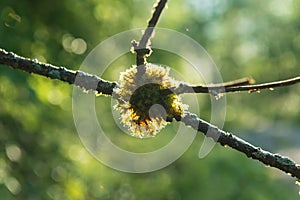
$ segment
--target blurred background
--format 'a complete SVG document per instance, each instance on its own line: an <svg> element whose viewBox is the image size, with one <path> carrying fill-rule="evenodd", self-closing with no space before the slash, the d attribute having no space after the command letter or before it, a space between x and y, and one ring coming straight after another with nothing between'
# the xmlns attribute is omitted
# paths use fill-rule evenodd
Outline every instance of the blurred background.
<svg viewBox="0 0 300 200"><path fill-rule="evenodd" d="M90 155L81 142L74 125L72 113L72 85L11 69L5 66L0 66L0 197L5 200L18 199L34 200L41 199L81 199L167 199L171 200L190 199L244 199L266 200L271 199L298 199L298 188L294 179L278 170L267 167L230 148L224 148L217 144L209 155L203 159L198 159L198 152L203 138L202 133L198 135L189 149L182 157L168 167L155 172L143 174L130 174L117 171L103 165ZM281 1L277 0L173 0L168 3L168 9L164 10L158 26L175 30L190 36L202 45L212 57L225 81L251 76L259 83L284 79L300 75L300 1L294 0ZM144 0L113 1L95 0L54 0L50 1L40 0L1 0L0 5L0 47L26 57L35 58L41 61L75 70L79 68L85 57L100 42L117 33L131 29L146 27L154 1ZM230 131L254 144L272 152L285 155L300 163L300 84L259 93L236 93L227 95L227 112L224 130ZM137 152L147 151L141 143L153 145L157 147L162 146L175 136L174 128L179 124L174 123L166 128L158 137L144 140L116 134L117 126L108 126L113 141ZM135 56L129 53L112 63L104 77L112 81L117 81L120 73L135 63ZM185 62L167 52L156 50L148 61L173 66L180 71ZM209 120L210 110L210 100L207 94L199 94L201 118ZM110 97L98 97L103 108L98 118L112 112Z"/></svg>

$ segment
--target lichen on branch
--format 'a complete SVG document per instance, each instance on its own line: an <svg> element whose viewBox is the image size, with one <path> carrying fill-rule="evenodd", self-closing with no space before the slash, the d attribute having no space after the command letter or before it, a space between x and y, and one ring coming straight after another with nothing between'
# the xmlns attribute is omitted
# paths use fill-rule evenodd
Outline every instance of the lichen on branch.
<svg viewBox="0 0 300 200"><path fill-rule="evenodd" d="M199 118L195 115L189 113L184 110L184 105L178 107L178 112L175 110L169 113L181 114L181 116L176 118L178 121L182 121L185 125L190 126L194 129L205 134L207 137L211 137L222 145L225 146L229 146L244 154L265 164L265 165L274 167L283 171L300 180L300 166L290 159L278 154L273 154L262 149L254 146L232 134L219 129L218 128ZM116 83L110 82L102 79L94 75L78 71L69 70L63 67L59 67L49 64L42 63L34 59L24 58L13 53L0 49L0 65L9 66L15 69L19 69L23 71L44 76L77 85L85 90L90 90L109 95L116 95L118 92L113 93L114 87L117 92L121 87ZM173 93L168 92L169 90L174 91L173 84L168 82L168 81L172 82L172 78L169 77L165 79L163 77L169 73L160 71L165 75L156 76L156 79L152 77L154 69L150 66L148 70L150 70L148 80L155 80L153 83L161 85L167 84L168 91L163 87L159 87L158 90L156 86L152 89L156 89L160 92L164 91L164 95ZM129 90L128 96L123 100L130 101L130 97L134 90ZM181 105L179 95L175 93L178 98L178 102L174 101L174 105ZM129 80L127 87L136 88ZM115 96L118 100L119 104L123 104L122 98ZM165 83L157 82L157 80L163 80L169 80ZM165 123L171 120L169 119L165 118ZM177 82L174 87L178 87ZM133 70L133 76L134 74L136 70ZM152 100L151 104L156 101ZM183 107L183 114L181 112ZM76 77L78 78L76 82Z"/></svg>
<svg viewBox="0 0 300 200"><path fill-rule="evenodd" d="M186 106L181 103L181 99L176 93L172 92L172 88L177 87L179 83L169 76L169 68L166 68L148 63L145 67L145 73L141 76L139 76L137 67L135 66L121 73L119 84L119 86L114 89L113 97L117 99L117 104L115 108L120 111L122 123L129 128L133 136L141 137L141 138L154 136L170 121L174 118L178 120L180 119Z"/></svg>
<svg viewBox="0 0 300 200"><path fill-rule="evenodd" d="M30 59L22 57L11 52L8 52L0 48L0 64L12 67L12 68L21 70L30 73L37 74L53 79L55 79L69 83L69 84L73 84L84 89L85 90L89 91L91 90L103 94L111 95L114 87L116 86L116 83L104 80L97 76L80 71L73 71L61 66L60 67L40 62L36 59Z"/></svg>

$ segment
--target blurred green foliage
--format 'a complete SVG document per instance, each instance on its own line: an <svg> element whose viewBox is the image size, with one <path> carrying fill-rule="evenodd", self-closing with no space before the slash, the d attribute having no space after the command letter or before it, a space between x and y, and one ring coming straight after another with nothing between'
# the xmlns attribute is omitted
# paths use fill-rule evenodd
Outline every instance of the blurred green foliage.
<svg viewBox="0 0 300 200"><path fill-rule="evenodd" d="M186 153L173 164L156 172L144 174L129 174L116 171L105 166L92 157L82 145L74 126L71 104L72 86L64 83L0 66L0 199L73 199L217 199L255 199L259 200L274 199L298 199L298 191L293 179L277 170L271 169L233 150L216 145L211 153L201 161L196 157L204 136L199 135ZM178 0L170 1L159 22L159 26L182 32L193 38L205 47L216 63L225 81L247 76L251 76L259 82L278 80L300 75L300 1L294 0L281 1L277 0L260 1L256 0ZM18 54L72 69L78 69L85 56L98 44L110 36L129 29L145 27L154 1L140 0L115 1L93 0L55 0L51 1L39 0L24 1L12 0L1 0L0 5L0 47ZM252 94L243 93L227 95L227 114L225 129L238 133L247 132L255 137L271 130L271 136L263 140L253 140L255 144L268 145L268 150L275 151L280 150L299 161L299 146L291 144L295 139L299 139L300 109L300 84L271 91ZM133 142L137 152L144 152L143 145L148 144L145 150L164 145L174 135L172 125L161 134L166 134L165 139L155 138L143 141L115 134L111 136L112 141L130 149ZM134 55L127 54L110 66L112 74L105 74L111 80L119 80L115 75L134 64ZM182 61L173 58L171 54L154 50L151 61L181 68ZM292 135L276 142L276 147L269 140L277 130L271 128L275 126L296 127ZM209 119L210 105L209 99L202 95L201 111L203 119ZM98 97L103 104L100 116L111 114L109 97ZM296 149L292 155L280 148L282 144L291 149ZM283 137L287 130L281 127L279 134ZM117 127L107 125L108 130L115 131Z"/></svg>

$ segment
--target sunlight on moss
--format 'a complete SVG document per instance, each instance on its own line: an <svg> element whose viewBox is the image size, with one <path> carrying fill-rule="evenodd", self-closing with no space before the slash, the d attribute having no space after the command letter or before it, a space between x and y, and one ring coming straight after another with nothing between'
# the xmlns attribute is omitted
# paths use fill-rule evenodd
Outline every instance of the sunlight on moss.
<svg viewBox="0 0 300 200"><path fill-rule="evenodd" d="M114 96L118 102L115 108L120 111L122 123L130 129L133 136L141 137L146 137L155 136L167 123L171 119L182 115L185 107L181 102L181 98L170 90L180 84L170 77L169 76L169 69L158 66L157 65L147 64L146 67L146 73L139 78L137 74L137 69L136 65L122 73L121 72L120 81L120 88L116 88L114 91Z"/></svg>

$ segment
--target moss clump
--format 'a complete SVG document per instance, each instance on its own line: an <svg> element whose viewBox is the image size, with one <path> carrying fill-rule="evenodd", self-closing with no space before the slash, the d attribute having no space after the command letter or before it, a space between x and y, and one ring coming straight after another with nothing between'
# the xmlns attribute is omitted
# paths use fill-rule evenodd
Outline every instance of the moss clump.
<svg viewBox="0 0 300 200"><path fill-rule="evenodd" d="M174 118L177 120L183 115L184 107L186 107L182 104L179 96L172 92L171 88L176 88L180 84L169 76L169 68L163 68L163 67L151 64L147 64L145 67L145 73L137 75L137 67L135 66L121 73L119 87L114 89L113 97L117 99L117 104L115 108L120 111L122 123L130 129L133 136L142 137L140 138L154 136L170 121Z"/></svg>
<svg viewBox="0 0 300 200"><path fill-rule="evenodd" d="M150 83L142 86L135 90L132 95L129 101L131 107L134 111L135 118L134 120L137 124L142 125L147 122L151 121L151 118L157 119L160 118L164 119L168 121L167 119L171 119L178 116L181 116L183 110L179 107L174 107L175 103L178 99L176 94L175 94L168 88L158 84L154 83ZM150 116L149 112L151 108L153 109ZM161 107L153 107L156 105L160 105ZM163 110L160 109L162 106Z"/></svg>

